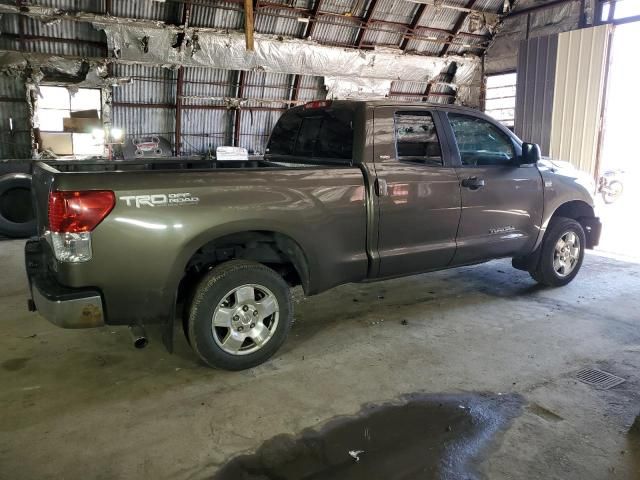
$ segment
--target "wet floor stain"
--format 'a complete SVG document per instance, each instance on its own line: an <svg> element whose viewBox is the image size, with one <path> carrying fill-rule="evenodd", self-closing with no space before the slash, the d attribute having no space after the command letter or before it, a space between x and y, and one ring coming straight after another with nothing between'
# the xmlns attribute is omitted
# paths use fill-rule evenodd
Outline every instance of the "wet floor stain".
<svg viewBox="0 0 640 480"><path fill-rule="evenodd" d="M523 398L517 394L499 395L474 393L454 395L408 395L393 403L365 406L356 416L337 418L319 429L304 430L299 436L279 435L267 441L252 454L238 456L223 465L214 476L214 480L369 480L373 479L396 480L428 479L467 480L483 478L478 469L481 462L488 456L498 437L522 411Z"/></svg>
<svg viewBox="0 0 640 480"><path fill-rule="evenodd" d="M24 368L29 360L29 358L16 358L7 360L2 363L2 369L9 371L16 371Z"/></svg>

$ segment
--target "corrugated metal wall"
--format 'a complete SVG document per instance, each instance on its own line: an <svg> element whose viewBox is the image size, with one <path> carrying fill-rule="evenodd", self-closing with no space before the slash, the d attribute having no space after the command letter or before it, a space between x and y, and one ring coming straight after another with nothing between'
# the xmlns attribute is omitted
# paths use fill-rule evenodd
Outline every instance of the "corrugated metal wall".
<svg viewBox="0 0 640 480"><path fill-rule="evenodd" d="M606 25L559 34L556 68L555 91L551 129L550 153L553 158L570 162L578 168L594 175L597 167L597 151L601 121L602 106L607 58L607 52L611 27Z"/></svg>
<svg viewBox="0 0 640 480"><path fill-rule="evenodd" d="M444 56L449 54L480 55L492 34L486 26L471 28L469 12L431 5L390 0L272 0L258 4L255 13L255 29L257 33L308 39L322 44L356 48L387 47L400 48L409 55ZM263 152L271 129L289 103L326 98L322 77L298 76L247 72L242 83L238 71L216 71L189 67L184 69L181 95L183 103L180 125L181 155L206 154L220 145L238 144L256 152ZM123 18L123 27L138 20L149 20L170 26L182 23L185 3L180 1L82 0L37 0L38 5L57 8L66 13L63 18L40 21L9 12L0 18L0 49L44 53L61 56L110 57L105 33L88 21L72 21L79 11L103 14ZM175 142L177 71L159 66L128 65L115 63L112 69L115 77L131 77L133 82L113 88L112 126L123 128L128 136L156 134ZM29 108L24 91L25 77L0 76L0 157L31 157L31 146ZM221 31L243 31L244 17L242 2L234 0L211 2L191 2L189 26L217 28ZM455 102L458 91L447 85L457 81L451 71L435 78L445 84L430 84L432 78L421 82L394 82L392 97L412 101ZM476 0L474 8L490 12L498 11L504 0ZM250 98L237 114L217 97ZM19 131L8 134L8 116L13 119ZM450 5L466 5L469 0L447 0ZM461 96L466 102L475 103L479 95ZM309 24L303 20L315 16ZM14 0L1 2L15 5Z"/></svg>
<svg viewBox="0 0 640 480"><path fill-rule="evenodd" d="M519 50L517 75L516 106L514 130L517 135L525 141L539 144L543 155L549 155L554 93L554 87L556 71L556 58L558 39L557 34L552 36L540 37L521 42Z"/></svg>
<svg viewBox="0 0 640 480"><path fill-rule="evenodd" d="M31 154L31 140L29 110L26 101L25 83L20 76L0 75L0 158L28 158Z"/></svg>

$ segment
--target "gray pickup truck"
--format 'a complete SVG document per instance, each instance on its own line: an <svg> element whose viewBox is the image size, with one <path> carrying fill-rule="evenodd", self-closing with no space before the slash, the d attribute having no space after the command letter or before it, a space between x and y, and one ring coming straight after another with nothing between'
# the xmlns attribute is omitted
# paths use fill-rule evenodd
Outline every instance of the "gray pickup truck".
<svg viewBox="0 0 640 480"><path fill-rule="evenodd" d="M129 324L140 347L146 344L144 325L163 323L164 342L171 351L175 319L181 319L190 345L207 365L235 370L251 367L267 360L284 342L293 320L290 288L299 284L309 296L342 284L386 279L511 257L515 268L528 271L537 282L549 286L564 286L578 274L586 250L598 244L601 225L594 213L591 180L542 159L538 146L521 142L512 132L480 112L456 106L347 101L318 101L286 111L275 126L263 159L247 162L209 162L181 159L138 162L54 162L37 164L32 175L39 235L26 244L26 264L32 295L29 306L60 327L75 328Z"/></svg>

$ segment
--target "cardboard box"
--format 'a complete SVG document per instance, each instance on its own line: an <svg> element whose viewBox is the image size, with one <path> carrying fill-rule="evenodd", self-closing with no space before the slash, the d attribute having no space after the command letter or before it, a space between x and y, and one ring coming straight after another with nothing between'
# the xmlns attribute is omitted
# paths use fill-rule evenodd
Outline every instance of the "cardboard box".
<svg viewBox="0 0 640 480"><path fill-rule="evenodd" d="M57 155L73 155L73 146L72 135L71 133L53 132L40 132L41 150L51 150Z"/></svg>
<svg viewBox="0 0 640 480"><path fill-rule="evenodd" d="M63 118L63 129L65 132L80 133L92 133L93 130L103 128L103 126L97 110L93 109L92 110L74 111L70 112L70 118Z"/></svg>

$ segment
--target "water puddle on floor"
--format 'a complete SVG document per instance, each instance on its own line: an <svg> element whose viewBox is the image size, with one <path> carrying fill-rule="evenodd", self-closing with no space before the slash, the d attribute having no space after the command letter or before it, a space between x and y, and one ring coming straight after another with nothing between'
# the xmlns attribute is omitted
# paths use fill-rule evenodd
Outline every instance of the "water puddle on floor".
<svg viewBox="0 0 640 480"><path fill-rule="evenodd" d="M221 467L213 478L217 480L347 480L476 479L483 478L477 468L490 452L496 438L521 412L523 400L519 395L474 394L453 395L409 395L389 404L366 406L357 415L333 419L319 429L304 430L299 436L279 435L267 441L252 454L235 457Z"/></svg>

